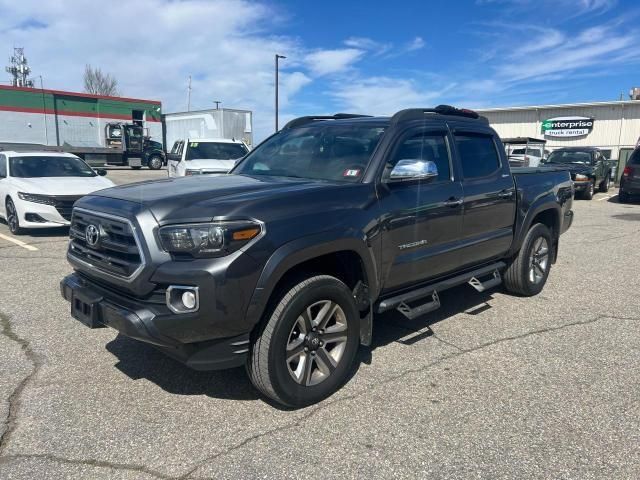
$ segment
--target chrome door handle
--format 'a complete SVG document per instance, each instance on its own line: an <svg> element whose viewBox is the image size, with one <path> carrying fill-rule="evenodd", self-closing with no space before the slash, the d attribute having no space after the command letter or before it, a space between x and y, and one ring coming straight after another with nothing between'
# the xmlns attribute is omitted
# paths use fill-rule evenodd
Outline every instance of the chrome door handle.
<svg viewBox="0 0 640 480"><path fill-rule="evenodd" d="M507 199L512 197L514 193L514 191L512 190L502 190L498 195L499 198Z"/></svg>
<svg viewBox="0 0 640 480"><path fill-rule="evenodd" d="M445 206L451 207L455 207L459 206L463 204L463 199L456 199L452 198L444 202Z"/></svg>

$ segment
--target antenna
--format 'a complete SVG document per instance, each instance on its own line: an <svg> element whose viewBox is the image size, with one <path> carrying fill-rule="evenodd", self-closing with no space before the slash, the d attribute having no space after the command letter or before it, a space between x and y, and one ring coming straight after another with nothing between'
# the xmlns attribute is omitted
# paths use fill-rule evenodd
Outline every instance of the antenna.
<svg viewBox="0 0 640 480"><path fill-rule="evenodd" d="M15 87L27 87L34 88L34 81L28 77L31 72L31 68L28 66L28 62L24 53L24 48L20 47L14 47L14 51L13 56L10 57L10 65L4 69L11 75L11 85Z"/></svg>

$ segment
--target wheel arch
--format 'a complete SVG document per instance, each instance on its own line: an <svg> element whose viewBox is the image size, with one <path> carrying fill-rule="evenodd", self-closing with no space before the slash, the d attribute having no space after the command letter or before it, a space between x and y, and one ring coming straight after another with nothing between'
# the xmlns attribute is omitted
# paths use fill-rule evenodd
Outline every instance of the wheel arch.
<svg viewBox="0 0 640 480"><path fill-rule="evenodd" d="M372 252L363 240L355 237L336 237L327 233L316 236L306 237L286 244L275 251L268 260L260 276L247 309L246 318L247 322L255 326L260 322L275 294L292 279L308 274L325 274L333 276L341 280L352 290L363 287L370 305L378 290L377 272ZM365 330L370 330L368 319L363 321Z"/></svg>
<svg viewBox="0 0 640 480"><path fill-rule="evenodd" d="M534 224L541 223L545 225L550 229L554 246L552 260L555 263L558 247L561 225L561 207L555 202L552 203L546 200L542 200L537 203L532 204L520 227L514 240L514 247L511 252L511 255L515 255L520 249L527 233Z"/></svg>

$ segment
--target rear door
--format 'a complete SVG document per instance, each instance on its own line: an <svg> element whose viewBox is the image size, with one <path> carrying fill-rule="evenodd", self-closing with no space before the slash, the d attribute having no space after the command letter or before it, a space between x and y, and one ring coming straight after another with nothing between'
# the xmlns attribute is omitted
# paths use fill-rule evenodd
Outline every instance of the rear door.
<svg viewBox="0 0 640 480"><path fill-rule="evenodd" d="M382 220L383 241L382 267L386 278L384 287L387 291L396 289L441 275L455 269L459 263L456 249L462 226L462 187L453 167L451 139L443 123L436 127L421 127L409 129L400 136L391 150L386 164L385 175L401 160L414 159L429 160L435 162L438 168L438 177L428 182L420 181L393 183L383 183L380 189L380 209L387 214Z"/></svg>
<svg viewBox="0 0 640 480"><path fill-rule="evenodd" d="M464 125L454 128L455 147L462 175L462 185L464 193L464 208L461 239L464 245L460 252L461 262L467 266L480 264L504 256L512 244L516 204L516 195L514 183L505 155L500 153L503 149L492 130L488 127Z"/></svg>

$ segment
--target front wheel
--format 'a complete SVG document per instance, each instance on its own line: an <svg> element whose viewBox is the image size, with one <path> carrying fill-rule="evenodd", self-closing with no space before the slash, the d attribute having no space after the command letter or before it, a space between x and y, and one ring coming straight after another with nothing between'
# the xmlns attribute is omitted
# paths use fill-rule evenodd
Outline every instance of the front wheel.
<svg viewBox="0 0 640 480"><path fill-rule="evenodd" d="M247 366L247 371L254 386L267 396L285 406L300 407L318 402L334 393L346 381L354 362L359 343L359 314L351 292L345 284L336 278L324 274L310 277L285 289L278 303L255 333Z"/></svg>
<svg viewBox="0 0 640 480"><path fill-rule="evenodd" d="M25 232L20 226L19 215L15 206L11 198L6 200L6 218L9 229L12 234L16 235L20 235Z"/></svg>
<svg viewBox="0 0 640 480"><path fill-rule="evenodd" d="M157 156L154 156L149 159L148 164L148 168L152 170L157 170L161 169L163 165L163 161L161 157Z"/></svg>
<svg viewBox="0 0 640 480"><path fill-rule="evenodd" d="M594 180L589 183L589 184L586 189L583 193L582 198L586 200L592 200L593 197L595 193L595 180Z"/></svg>
<svg viewBox="0 0 640 480"><path fill-rule="evenodd" d="M524 296L533 296L541 292L547 280L551 266L552 240L550 230L546 225L538 223L531 227L525 238L520 251L510 264L504 274L504 285L508 292Z"/></svg>

